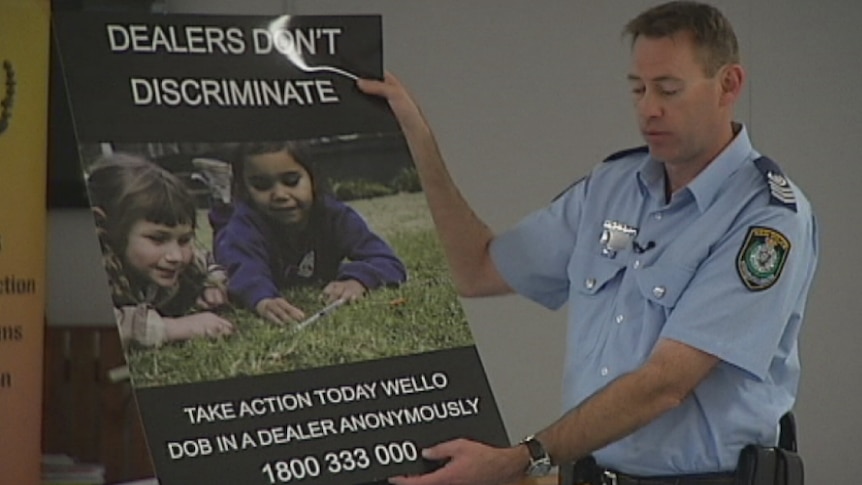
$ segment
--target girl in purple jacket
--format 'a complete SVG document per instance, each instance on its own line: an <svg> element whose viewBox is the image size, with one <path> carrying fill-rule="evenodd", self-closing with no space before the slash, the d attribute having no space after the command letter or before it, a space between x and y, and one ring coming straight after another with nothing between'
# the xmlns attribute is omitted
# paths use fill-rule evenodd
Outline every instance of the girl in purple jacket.
<svg viewBox="0 0 862 485"><path fill-rule="evenodd" d="M282 296L282 289L299 285L320 285L326 302L353 302L370 290L387 285L399 285L407 279L405 267L387 243L371 231L360 215L348 206L321 191L308 162L307 147L304 142L243 143L232 158L235 195L231 214L224 226L215 228L215 259L228 270L228 290L231 297L263 317L278 323L302 320L306 314Z"/></svg>

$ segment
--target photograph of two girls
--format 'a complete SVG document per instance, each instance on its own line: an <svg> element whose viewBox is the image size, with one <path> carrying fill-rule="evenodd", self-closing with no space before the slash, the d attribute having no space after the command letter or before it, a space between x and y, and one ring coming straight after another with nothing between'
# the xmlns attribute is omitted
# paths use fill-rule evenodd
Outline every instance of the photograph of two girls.
<svg viewBox="0 0 862 485"><path fill-rule="evenodd" d="M84 176L118 327L134 385L138 388L273 373L434 351L474 344L465 315L452 285L415 169L400 133L381 133L311 139L237 143L84 143L80 147Z"/></svg>

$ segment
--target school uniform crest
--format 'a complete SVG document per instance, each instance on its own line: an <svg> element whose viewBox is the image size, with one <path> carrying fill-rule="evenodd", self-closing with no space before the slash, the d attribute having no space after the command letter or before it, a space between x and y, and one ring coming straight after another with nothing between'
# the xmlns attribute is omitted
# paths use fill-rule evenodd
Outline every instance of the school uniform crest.
<svg viewBox="0 0 862 485"><path fill-rule="evenodd" d="M736 265L738 274L747 288L753 291L760 291L771 287L779 278L785 264L791 245L788 239L780 232L770 228L756 226L752 226L748 231L744 242L738 254Z"/></svg>

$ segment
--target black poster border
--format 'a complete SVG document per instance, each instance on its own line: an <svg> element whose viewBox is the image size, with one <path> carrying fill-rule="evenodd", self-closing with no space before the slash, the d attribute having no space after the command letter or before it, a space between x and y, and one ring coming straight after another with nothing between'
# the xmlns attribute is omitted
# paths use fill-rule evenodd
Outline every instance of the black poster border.
<svg viewBox="0 0 862 485"><path fill-rule="evenodd" d="M274 484L278 483L329 484L336 478L343 484L373 483L391 476L427 472L439 465L421 459L420 448L460 436L503 447L509 442L475 345L414 354L300 370L159 387L133 387L149 447L161 484L214 483ZM71 145L110 143L255 141L349 135L357 133L400 133L398 126L385 101L359 94L351 77L334 76L331 87L343 96L339 106L246 107L220 108L195 106L159 107L149 110L128 104L128 85L111 85L115 80L157 72L159 76L194 76L194 69L184 65L182 59L165 59L145 53L133 53L122 59L105 51L104 40L93 39L110 23L126 25L193 25L250 26L264 17L59 12L53 17L55 75L52 79L52 157L56 163L81 165L82 158ZM382 78L382 19L378 16L311 16L304 20L369 24L377 33L364 52L346 54L337 66L364 76ZM232 415L254 399L275 407L279 396L308 393L315 405L288 411L286 406L254 415ZM288 72L291 79L312 80L316 74L284 66L282 57L280 67L253 67L259 59L244 60L248 71L273 80ZM214 77L223 66L211 58L203 70ZM401 392L396 396L385 395L384 382ZM346 399L352 391L355 401L333 403L334 395ZM353 431L358 416L370 429ZM290 466L305 466L301 479ZM256 435L244 444L243 433ZM206 441L211 448L208 454L201 448ZM351 65L353 54L363 61ZM228 438L240 438L235 445Z"/></svg>
<svg viewBox="0 0 862 485"><path fill-rule="evenodd" d="M143 418L148 423L147 434L152 455L163 484L184 483L215 483L228 477L250 484L269 484L263 468L281 463L299 466L291 461L313 460L320 469L319 475L306 477L300 482L312 485L330 483L337 477L341 483L370 483L396 475L421 473L433 470L438 465L422 459L403 461L396 456L386 464L387 451L377 448L407 446L407 452L460 436L502 447L509 443L475 346L426 353L270 375L247 377L188 385L137 389L136 394ZM215 403L228 405L237 417L190 424L189 414L199 404L211 406ZM337 473L326 471L332 465L331 454L347 451L355 457L359 450L369 458L370 466L361 470L343 470ZM360 385L375 386L376 398L360 398L350 403L331 403L325 391L342 388L355 388ZM283 410L268 412L260 416L239 417L241 403L280 396ZM282 442L242 449L242 432L277 440L272 431L288 427L299 430L292 440L282 436ZM417 392L393 397L386 396L381 383L398 381ZM349 423L381 424L377 429L340 432L342 418ZM222 451L217 436L233 436L240 450ZM317 435L310 433L308 424L331 420L337 433L326 435L326 425L316 427ZM288 410L287 405L299 406L294 396L309 394L315 405ZM179 455L183 440L192 442L188 451L198 456ZM260 445L264 440L254 435L252 442ZM387 417L399 425L385 425ZM173 460L167 442L173 442ZM413 424L404 424L415 417L421 418ZM208 446L212 449L205 454L199 450ZM269 400L268 410L278 407Z"/></svg>

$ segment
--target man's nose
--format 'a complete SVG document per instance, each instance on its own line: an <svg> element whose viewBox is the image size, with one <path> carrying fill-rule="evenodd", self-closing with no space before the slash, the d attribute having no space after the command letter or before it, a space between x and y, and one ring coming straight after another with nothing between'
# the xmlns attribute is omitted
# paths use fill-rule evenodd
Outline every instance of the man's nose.
<svg viewBox="0 0 862 485"><path fill-rule="evenodd" d="M663 105L661 100L655 92L651 90L647 90L637 101L636 106L638 115L644 119L660 117L663 113Z"/></svg>

